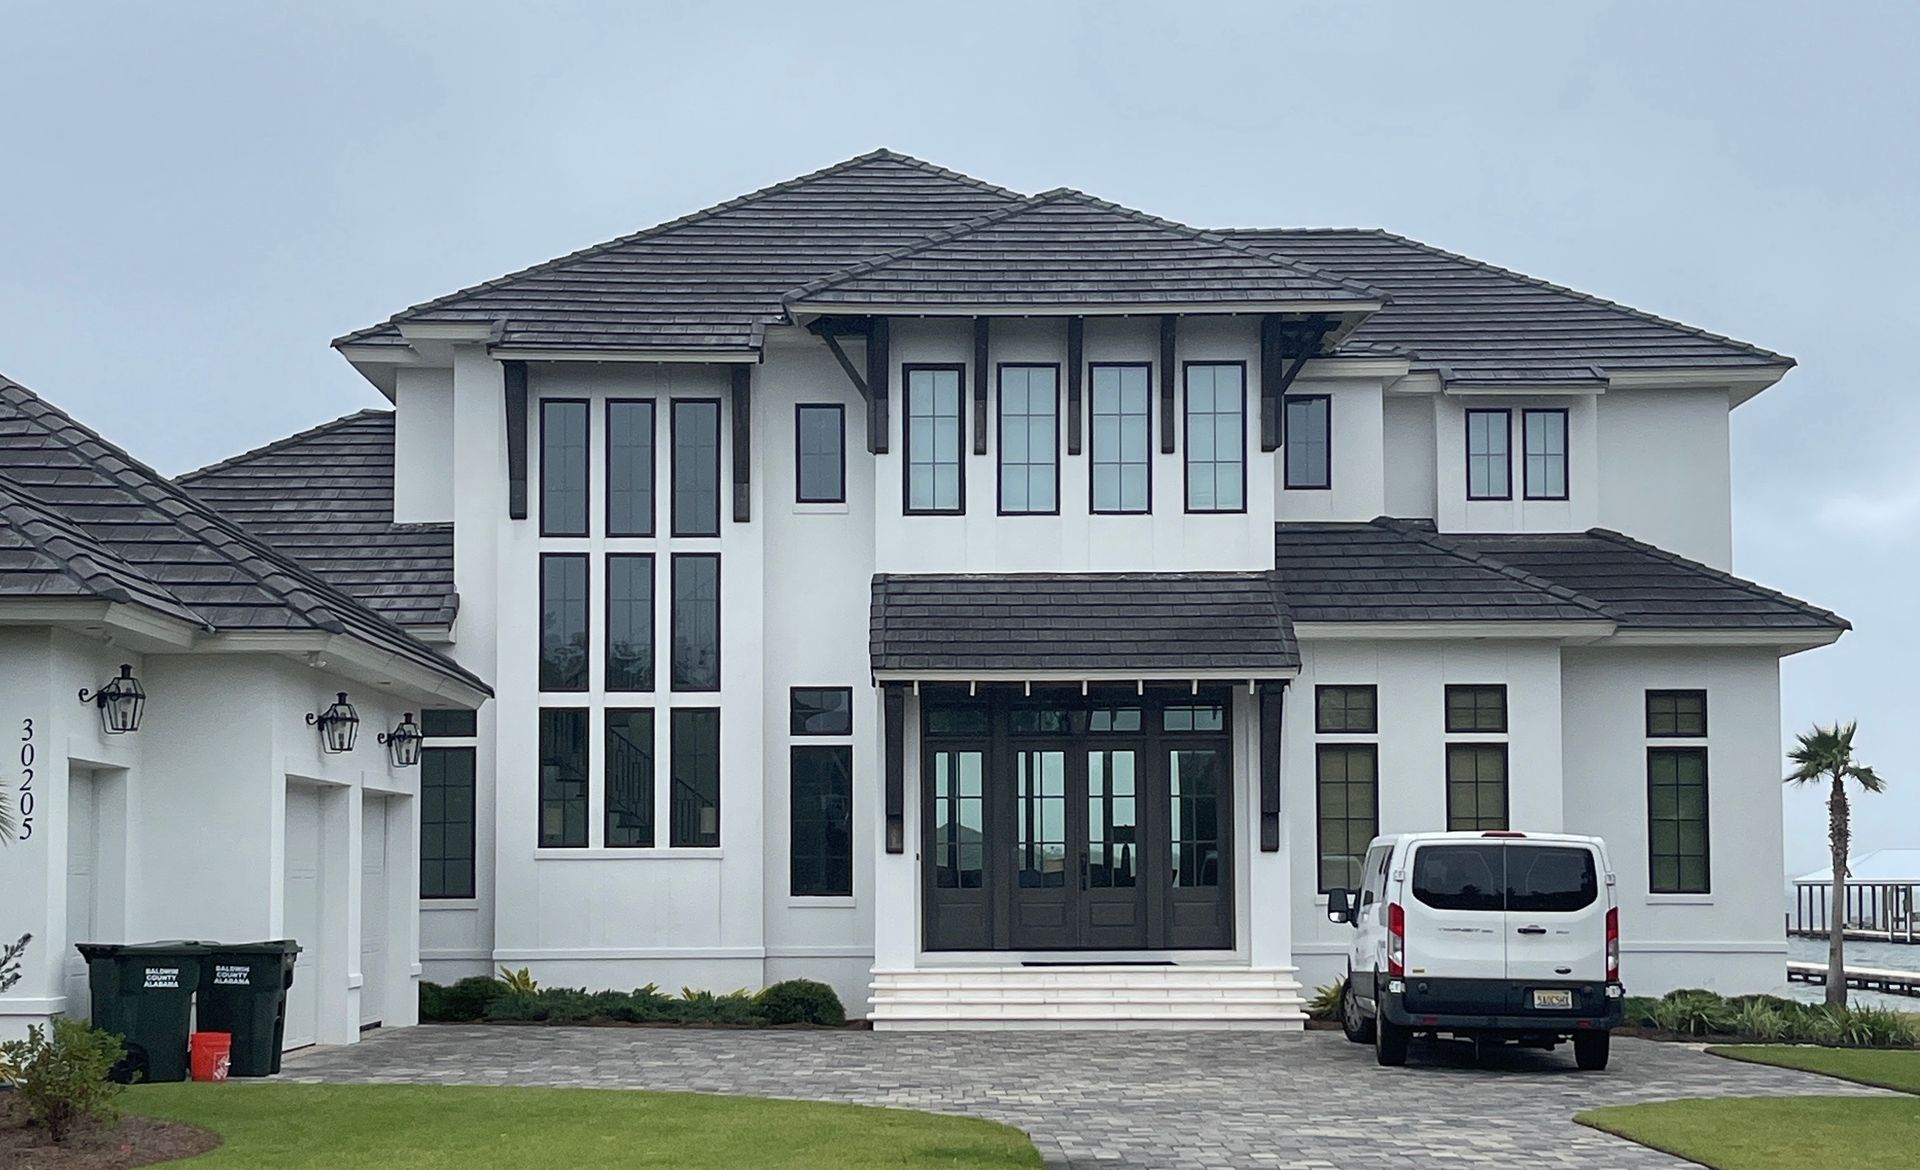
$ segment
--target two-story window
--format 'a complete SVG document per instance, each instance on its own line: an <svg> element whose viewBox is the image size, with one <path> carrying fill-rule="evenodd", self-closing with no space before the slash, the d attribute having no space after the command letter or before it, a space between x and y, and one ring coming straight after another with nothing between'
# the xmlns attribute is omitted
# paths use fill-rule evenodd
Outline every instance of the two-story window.
<svg viewBox="0 0 1920 1170"><path fill-rule="evenodd" d="M1186 393L1185 435L1186 457L1186 506L1188 513L1244 512L1246 503L1245 420L1245 363L1189 363L1185 367Z"/></svg>
<svg viewBox="0 0 1920 1170"><path fill-rule="evenodd" d="M964 366L906 366L902 374L905 383L904 452L904 508L907 513L958 514L964 510L964 457L965 430L962 388Z"/></svg>
<svg viewBox="0 0 1920 1170"><path fill-rule="evenodd" d="M1471 500L1508 500L1512 498L1510 450L1511 412L1506 409L1470 409L1465 412L1466 436L1467 496Z"/></svg>
<svg viewBox="0 0 1920 1170"><path fill-rule="evenodd" d="M1497 684L1456 684L1445 687L1445 757L1448 831L1503 830L1509 827L1508 767L1509 763L1507 687Z"/></svg>
<svg viewBox="0 0 1920 1170"><path fill-rule="evenodd" d="M1002 364L999 368L999 510L1001 514L1058 514L1059 476L1058 366L1039 364Z"/></svg>
<svg viewBox="0 0 1920 1170"><path fill-rule="evenodd" d="M1331 397L1326 395L1298 395L1285 398L1284 484L1287 489L1298 490L1327 489L1331 487Z"/></svg>
<svg viewBox="0 0 1920 1170"><path fill-rule="evenodd" d="M1141 514L1151 510L1151 367L1144 363L1093 363L1089 366L1092 425L1090 511L1102 514Z"/></svg>
<svg viewBox="0 0 1920 1170"><path fill-rule="evenodd" d="M1707 691L1691 689L1646 691L1646 736L1654 742L1647 747L1650 892L1707 894L1711 889L1708 787Z"/></svg>

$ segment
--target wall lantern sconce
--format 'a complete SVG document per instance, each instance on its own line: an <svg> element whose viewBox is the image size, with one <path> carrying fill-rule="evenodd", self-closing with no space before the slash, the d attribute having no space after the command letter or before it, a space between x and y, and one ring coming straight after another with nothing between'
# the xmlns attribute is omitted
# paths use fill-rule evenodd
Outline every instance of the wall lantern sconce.
<svg viewBox="0 0 1920 1170"><path fill-rule="evenodd" d="M100 712L104 733L115 735L138 731L143 716L145 693L138 680L131 675L131 665L121 664L119 676L112 679L97 691L79 690L79 699L82 703L95 705Z"/></svg>
<svg viewBox="0 0 1920 1170"><path fill-rule="evenodd" d="M309 713L306 717L307 725L319 727L323 751L330 754L348 753L354 748L360 717L348 701L346 692L339 692L335 703L319 714Z"/></svg>
<svg viewBox="0 0 1920 1170"><path fill-rule="evenodd" d="M380 733L377 737L378 742L387 747L394 767L404 768L416 765L419 761L422 733L411 712L403 713L403 720L390 732Z"/></svg>

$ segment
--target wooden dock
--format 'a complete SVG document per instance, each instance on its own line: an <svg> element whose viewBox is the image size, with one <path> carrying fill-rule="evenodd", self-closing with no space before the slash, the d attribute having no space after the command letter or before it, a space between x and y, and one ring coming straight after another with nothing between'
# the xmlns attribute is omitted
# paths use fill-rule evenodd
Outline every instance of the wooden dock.
<svg viewBox="0 0 1920 1170"><path fill-rule="evenodd" d="M1846 983L1851 988L1873 991L1894 995L1920 996L1920 971L1915 971L1849 966L1845 967ZM1788 961L1788 981L1824 985L1827 980L1827 965L1823 963Z"/></svg>

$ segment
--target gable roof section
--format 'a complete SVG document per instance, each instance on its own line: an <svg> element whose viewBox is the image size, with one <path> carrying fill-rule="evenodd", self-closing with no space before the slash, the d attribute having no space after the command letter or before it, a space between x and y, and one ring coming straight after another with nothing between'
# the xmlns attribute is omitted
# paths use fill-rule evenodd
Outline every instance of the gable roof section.
<svg viewBox="0 0 1920 1170"><path fill-rule="evenodd" d="M790 308L857 310L894 306L956 310L1098 308L1125 310L1168 306L1198 309L1228 307L1374 308L1384 299L1380 292L1363 284L1272 256L1221 236L1160 219L1063 188L1010 206L794 289L786 298Z"/></svg>
<svg viewBox="0 0 1920 1170"><path fill-rule="evenodd" d="M450 524L404 525L394 524L394 413L366 409L176 478L195 496L387 618L404 626L447 626L458 611L453 574L453 529Z"/></svg>
<svg viewBox="0 0 1920 1170"><path fill-rule="evenodd" d="M1222 235L1273 254L1307 262L1387 290L1393 301L1365 321L1346 341L1348 352L1400 351L1418 367L1440 371L1448 382L1498 384L1603 383L1609 375L1625 371L1715 367L1733 371L1782 370L1795 364L1789 357L1377 229L1227 229Z"/></svg>
<svg viewBox="0 0 1920 1170"><path fill-rule="evenodd" d="M875 676L901 678L953 676L1086 676L1124 678L1263 677L1294 673L1300 663L1288 614L1265 573L1137 573L1043 574L877 574L872 581L870 652Z"/></svg>

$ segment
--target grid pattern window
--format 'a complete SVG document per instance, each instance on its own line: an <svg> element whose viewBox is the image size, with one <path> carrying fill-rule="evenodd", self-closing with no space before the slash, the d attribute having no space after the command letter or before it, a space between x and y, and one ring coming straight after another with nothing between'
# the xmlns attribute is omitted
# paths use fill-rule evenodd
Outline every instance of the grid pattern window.
<svg viewBox="0 0 1920 1170"><path fill-rule="evenodd" d="M905 463L907 469L905 510L910 513L961 513L964 509L964 470L962 458L964 431L960 367L906 367Z"/></svg>
<svg viewBox="0 0 1920 1170"><path fill-rule="evenodd" d="M720 711L716 709L676 708L670 714L671 763L670 826L669 846L678 848L695 847L714 848L720 845Z"/></svg>
<svg viewBox="0 0 1920 1170"><path fill-rule="evenodd" d="M853 730L852 693L850 688L795 687L790 689L790 731L793 736L838 736L851 735Z"/></svg>
<svg viewBox="0 0 1920 1170"><path fill-rule="evenodd" d="M539 784L538 845L543 848L585 848L588 843L588 712L583 709L541 709L539 716Z"/></svg>
<svg viewBox="0 0 1920 1170"><path fill-rule="evenodd" d="M649 554L612 554L607 557L607 633L605 689L610 692L646 692L654 689L654 557Z"/></svg>
<svg viewBox="0 0 1920 1170"><path fill-rule="evenodd" d="M1451 733L1488 733L1503 734L1508 732L1507 687L1497 684L1487 685L1470 684L1466 685L1448 685L1445 690L1446 708L1446 732Z"/></svg>
<svg viewBox="0 0 1920 1170"><path fill-rule="evenodd" d="M477 712L472 710L450 709L428 709L420 711L419 720L423 737L428 739L443 738L470 738L477 735Z"/></svg>
<svg viewBox="0 0 1920 1170"><path fill-rule="evenodd" d="M1285 401L1285 486L1290 489L1327 489L1331 487L1331 397L1322 396L1288 396Z"/></svg>
<svg viewBox="0 0 1920 1170"><path fill-rule="evenodd" d="M472 747L426 747L420 754L421 892L422 899L462 899L475 897L475 799L476 749Z"/></svg>
<svg viewBox="0 0 1920 1170"><path fill-rule="evenodd" d="M790 791L790 892L795 897L844 897L852 895L852 747L848 745L794 745L791 750Z"/></svg>
<svg viewBox="0 0 1920 1170"><path fill-rule="evenodd" d="M671 608L672 638L671 689L675 691L714 691L720 689L720 557L716 554L675 554L672 558L672 591Z"/></svg>
<svg viewBox="0 0 1920 1170"><path fill-rule="evenodd" d="M999 405L1000 511L1004 514L1053 514L1058 512L1059 450L1058 403L1058 369L1054 366L1008 364L999 367Z"/></svg>
<svg viewBox="0 0 1920 1170"><path fill-rule="evenodd" d="M802 503L844 503L846 499L845 484L845 429L844 408L838 404L801 404L796 406L796 501Z"/></svg>
<svg viewBox="0 0 1920 1170"><path fill-rule="evenodd" d="M1374 734L1378 732L1378 711L1377 688L1371 685L1320 685L1315 690L1315 731L1324 734Z"/></svg>
<svg viewBox="0 0 1920 1170"><path fill-rule="evenodd" d="M588 557L584 554L546 554L541 556L541 622L539 688L542 692L571 692L588 690L588 633L589 617Z"/></svg>
<svg viewBox="0 0 1920 1170"><path fill-rule="evenodd" d="M1447 827L1449 831L1504 830L1508 828L1508 747L1504 744L1448 744L1446 751L1447 777Z"/></svg>
<svg viewBox="0 0 1920 1170"><path fill-rule="evenodd" d="M1649 690L1646 695L1646 733L1649 738L1704 738L1707 734L1707 694L1706 690L1690 689L1686 690Z"/></svg>
<svg viewBox="0 0 1920 1170"><path fill-rule="evenodd" d="M655 403L650 400L611 400L607 405L607 535L618 537L648 537L654 535L655 427Z"/></svg>
<svg viewBox="0 0 1920 1170"><path fill-rule="evenodd" d="M1186 505L1188 512L1240 512L1245 510L1245 367L1237 363L1191 363L1186 368Z"/></svg>
<svg viewBox="0 0 1920 1170"><path fill-rule="evenodd" d="M1648 785L1650 892L1666 894L1703 894L1711 891L1708 807L1708 755L1706 747L1658 746L1648 748Z"/></svg>
<svg viewBox="0 0 1920 1170"><path fill-rule="evenodd" d="M1324 744L1318 744L1316 762L1318 891L1324 893L1333 889L1355 890L1361 885L1363 859L1369 843L1378 832L1378 747L1373 744Z"/></svg>
<svg viewBox="0 0 1920 1170"><path fill-rule="evenodd" d="M1467 495L1472 500L1507 500L1512 499L1510 447L1511 416L1507 409L1470 409L1465 412L1466 433Z"/></svg>
<svg viewBox="0 0 1920 1170"><path fill-rule="evenodd" d="M1532 409L1523 412L1524 495L1528 500L1564 500L1568 498L1568 412L1564 409Z"/></svg>
<svg viewBox="0 0 1920 1170"><path fill-rule="evenodd" d="M1144 364L1093 364L1090 368L1092 432L1091 441L1091 510L1096 513L1140 514L1150 511L1151 477L1150 443L1151 439L1150 367Z"/></svg>
<svg viewBox="0 0 1920 1170"><path fill-rule="evenodd" d="M589 408L585 400L541 400L540 410L541 432L541 534L547 536L584 536L588 535Z"/></svg>
<svg viewBox="0 0 1920 1170"><path fill-rule="evenodd" d="M605 810L604 843L608 848L646 848L655 845L655 822L654 711L647 709L610 709L606 712L603 793Z"/></svg>
<svg viewBox="0 0 1920 1170"><path fill-rule="evenodd" d="M720 526L720 442L721 406L718 400L676 399L672 404L672 535L679 537L719 536Z"/></svg>

